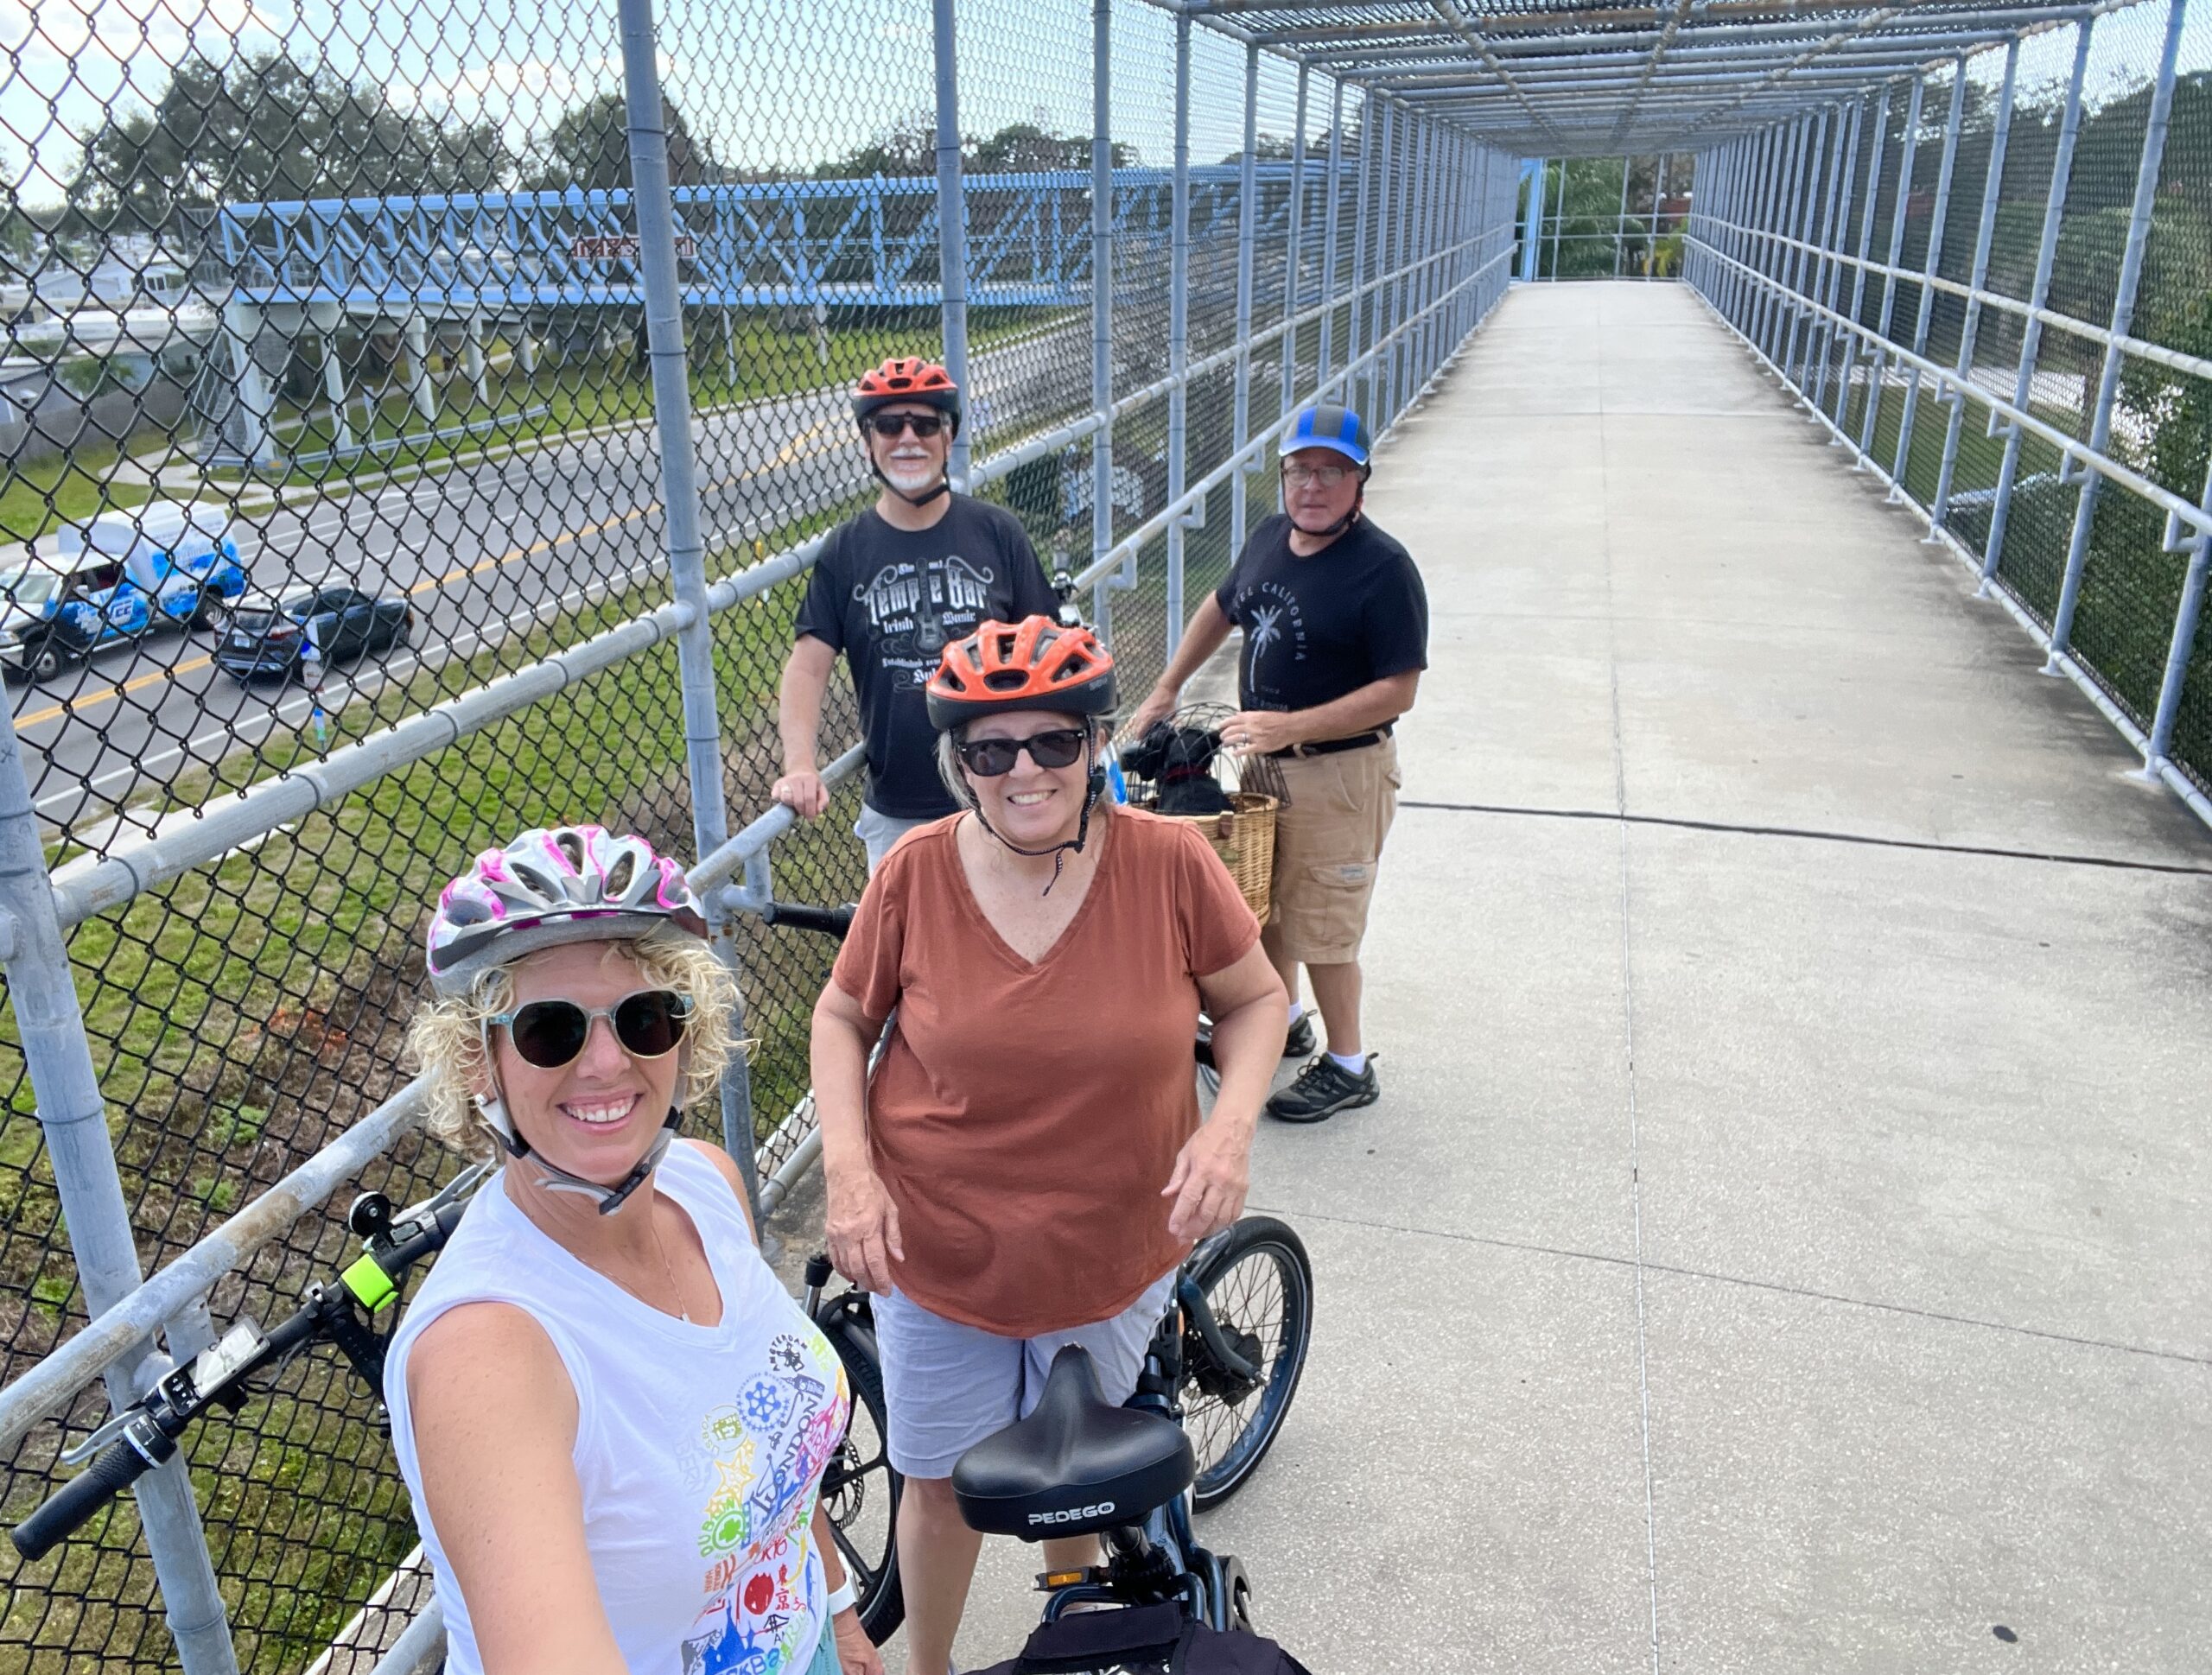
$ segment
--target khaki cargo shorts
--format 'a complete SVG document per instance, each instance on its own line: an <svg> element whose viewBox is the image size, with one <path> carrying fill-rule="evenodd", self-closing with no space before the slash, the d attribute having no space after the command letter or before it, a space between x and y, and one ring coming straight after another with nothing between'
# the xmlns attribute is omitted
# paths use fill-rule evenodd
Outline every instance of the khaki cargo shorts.
<svg viewBox="0 0 2212 1675"><path fill-rule="evenodd" d="M1382 848L1395 815L1401 780L1394 738L1386 738L1375 746L1327 754L1279 758L1289 802L1277 814L1269 924L1286 953L1303 964L1341 964L1356 961L1363 938Z"/></svg>

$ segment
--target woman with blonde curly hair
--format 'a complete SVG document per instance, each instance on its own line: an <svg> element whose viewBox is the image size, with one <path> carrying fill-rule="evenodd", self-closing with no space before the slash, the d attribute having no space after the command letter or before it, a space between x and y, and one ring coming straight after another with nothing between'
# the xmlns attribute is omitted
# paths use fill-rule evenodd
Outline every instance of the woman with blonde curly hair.
<svg viewBox="0 0 2212 1675"><path fill-rule="evenodd" d="M584 826L528 832L477 860L442 893L428 937L434 999L412 1020L409 1050L428 1081L431 1132L505 1164L479 1192L396 1333L385 1367L393 1437L447 1623L452 1675L880 1675L881 1663L861 1627L817 1494L850 1407L836 1355L759 1255L736 1165L717 1147L674 1138L682 1109L711 1093L734 1050L735 993L680 868L641 840Z"/></svg>

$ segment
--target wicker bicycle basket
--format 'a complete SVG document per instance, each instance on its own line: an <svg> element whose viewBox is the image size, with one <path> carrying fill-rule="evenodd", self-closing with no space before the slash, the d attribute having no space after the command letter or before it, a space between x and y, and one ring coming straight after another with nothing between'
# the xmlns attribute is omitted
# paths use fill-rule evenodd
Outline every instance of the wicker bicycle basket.
<svg viewBox="0 0 2212 1675"><path fill-rule="evenodd" d="M1255 792L1228 792L1229 811L1217 815L1162 816L1198 828L1228 869L1249 906L1263 925L1270 910L1277 798Z"/></svg>

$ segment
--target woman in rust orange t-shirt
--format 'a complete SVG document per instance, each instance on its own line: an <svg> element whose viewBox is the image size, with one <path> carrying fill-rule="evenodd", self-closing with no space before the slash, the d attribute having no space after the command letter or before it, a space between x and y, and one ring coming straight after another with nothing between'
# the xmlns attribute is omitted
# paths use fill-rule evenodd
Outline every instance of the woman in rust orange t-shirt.
<svg viewBox="0 0 2212 1675"><path fill-rule="evenodd" d="M1115 701L1111 659L1090 633L1033 616L1017 626L991 623L948 649L927 692L946 780L968 811L911 833L873 878L813 1020L812 1064L828 1186L830 1252L842 1272L876 1293L892 1462L907 1476L898 1536L911 1670L944 1671L981 1539L961 1521L948 1479L958 1454L1029 1410L1057 1348L1077 1341L1091 1350L1109 1401L1128 1396L1174 1269L1192 1244L1242 1214L1252 1133L1284 1043L1287 1002L1235 882L1195 830L1104 801L1097 757ZM1201 1006L1212 1019L1221 1084L1211 1119L1200 1124L1191 1050ZM1093 1540L1046 1543L1051 1569L1090 1562ZM867 1053L893 1011L898 1020L871 1086Z"/></svg>

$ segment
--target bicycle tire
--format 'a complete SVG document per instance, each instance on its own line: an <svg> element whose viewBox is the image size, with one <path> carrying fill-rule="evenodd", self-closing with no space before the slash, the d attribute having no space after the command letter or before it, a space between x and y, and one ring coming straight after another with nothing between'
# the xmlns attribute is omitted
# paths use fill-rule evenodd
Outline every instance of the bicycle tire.
<svg viewBox="0 0 2212 1675"><path fill-rule="evenodd" d="M1185 1426L1198 1455L1199 1467L1192 1491L1194 1508L1203 1512L1222 1504L1241 1488L1264 1458L1281 1429L1302 1374L1312 1331L1313 1278L1311 1261L1295 1230L1270 1216L1246 1217L1195 1253L1190 1273L1227 1335L1257 1341L1262 1376L1255 1385L1244 1385L1220 1368L1196 1332L1185 1333ZM1255 1269L1253 1280L1238 1278Z"/></svg>
<svg viewBox="0 0 2212 1675"><path fill-rule="evenodd" d="M840 1555L855 1587L860 1621L874 1643L882 1645L904 1621L904 1600L898 1564L896 1521L904 1480L888 1461L884 1393L866 1296L848 1291L823 1307L818 1323L844 1367L854 1404L846 1432L824 1475L821 1494L837 1539ZM869 1509L880 1475L882 1503L880 1536ZM865 1423L873 1434L856 1442L854 1431Z"/></svg>

